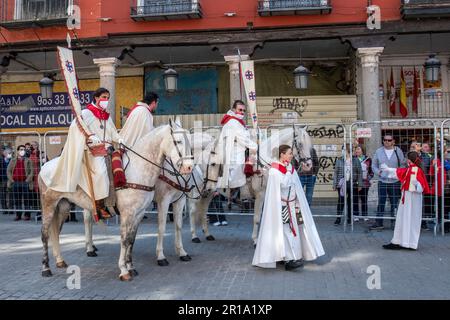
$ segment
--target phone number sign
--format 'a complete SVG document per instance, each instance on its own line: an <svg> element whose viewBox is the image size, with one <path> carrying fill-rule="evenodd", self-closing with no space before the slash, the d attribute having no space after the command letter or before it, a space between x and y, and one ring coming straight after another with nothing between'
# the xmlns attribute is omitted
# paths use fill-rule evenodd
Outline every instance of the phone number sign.
<svg viewBox="0 0 450 320"><path fill-rule="evenodd" d="M57 127L68 127L72 121L73 117L69 97L67 93L54 93L53 98L44 100L40 94L16 95L0 95L0 128L5 129L34 128ZM84 106L92 101L93 91L80 92L80 103Z"/></svg>

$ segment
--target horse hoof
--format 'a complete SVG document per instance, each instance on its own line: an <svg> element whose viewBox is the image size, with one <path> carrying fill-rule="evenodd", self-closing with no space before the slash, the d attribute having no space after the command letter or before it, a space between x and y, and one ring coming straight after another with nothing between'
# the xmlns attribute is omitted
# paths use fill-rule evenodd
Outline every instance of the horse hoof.
<svg viewBox="0 0 450 320"><path fill-rule="evenodd" d="M132 280L132 276L128 273L129 274L120 275L119 277L120 281L130 281Z"/></svg>
<svg viewBox="0 0 450 320"><path fill-rule="evenodd" d="M60 261L62 262L58 262L56 265L57 268L66 268L69 266L64 262L66 261Z"/></svg>
<svg viewBox="0 0 450 320"><path fill-rule="evenodd" d="M206 237L206 240L210 241L214 241L216 239L211 235L210 235Z"/></svg>
<svg viewBox="0 0 450 320"><path fill-rule="evenodd" d="M87 256L90 257L96 257L97 255L95 251L96 250L87 252Z"/></svg>
<svg viewBox="0 0 450 320"><path fill-rule="evenodd" d="M188 255L184 255L186 256L181 256L180 259L182 261L190 261L193 259Z"/></svg>
<svg viewBox="0 0 450 320"><path fill-rule="evenodd" d="M138 276L138 272L134 269L130 270L129 271L129 275L133 277Z"/></svg>
<svg viewBox="0 0 450 320"><path fill-rule="evenodd" d="M194 239L193 237L192 242L197 243L201 243L200 239L197 237L195 238Z"/></svg>
<svg viewBox="0 0 450 320"><path fill-rule="evenodd" d="M168 266L169 264L168 260L167 259L163 259L161 260L157 260L158 265L161 266Z"/></svg>
<svg viewBox="0 0 450 320"><path fill-rule="evenodd" d="M93 247L94 252L97 252L98 250L98 249L94 244Z"/></svg>
<svg viewBox="0 0 450 320"><path fill-rule="evenodd" d="M42 276L45 277L51 277L52 275L51 269L50 271L49 269L47 270L42 271Z"/></svg>

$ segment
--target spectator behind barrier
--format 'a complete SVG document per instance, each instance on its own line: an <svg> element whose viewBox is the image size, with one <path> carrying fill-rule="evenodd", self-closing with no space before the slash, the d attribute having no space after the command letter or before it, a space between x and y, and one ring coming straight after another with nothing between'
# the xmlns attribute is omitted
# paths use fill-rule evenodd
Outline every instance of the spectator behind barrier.
<svg viewBox="0 0 450 320"><path fill-rule="evenodd" d="M30 159L26 158L26 150L24 145L19 145L17 148L17 155L9 162L7 169L7 178L8 176L7 187L10 193L11 191L16 213L15 221L21 220L22 212L22 200L24 204L25 217L24 220L30 220L30 212L26 211L30 209L30 192L33 188L33 165Z"/></svg>

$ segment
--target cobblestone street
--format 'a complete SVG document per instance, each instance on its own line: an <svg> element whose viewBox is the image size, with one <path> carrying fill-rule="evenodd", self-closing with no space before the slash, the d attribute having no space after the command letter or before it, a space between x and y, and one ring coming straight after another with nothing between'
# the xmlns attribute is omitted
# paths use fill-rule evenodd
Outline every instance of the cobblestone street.
<svg viewBox="0 0 450 320"><path fill-rule="evenodd" d="M52 257L51 266L54 276L50 278L41 278L41 254L40 225L26 221L12 222L12 216L2 216L0 226L0 269L0 299L422 299L450 299L450 237L434 236L431 231L423 232L417 252L382 250L381 245L389 241L392 235L392 230L368 233L363 225L357 224L354 232L343 233L342 228L334 227L331 219L317 219L318 228L327 254L314 262L306 263L304 268L293 272L287 272L280 266L275 270L264 270L252 266L253 248L251 241L251 216L229 216L229 226L211 227L211 233L216 237L216 241L207 241L201 236L202 243L196 244L191 242L189 228L186 219L183 231L185 249L193 259L189 262L181 262L175 254L173 242L173 223L168 223L165 247L165 254L171 265L162 268L156 264L156 218L153 214L140 227L134 251L134 264L140 274L127 284L118 280L119 231L117 225L102 226L97 224L94 229L94 241L99 250L98 257L87 257L84 248L84 226L81 222L64 224L62 236L62 251L65 261L70 265L78 265L81 270L81 289L67 289L66 282L70 274L56 267ZM381 289L369 290L366 283L369 276L366 269L372 265L380 266L381 273Z"/></svg>

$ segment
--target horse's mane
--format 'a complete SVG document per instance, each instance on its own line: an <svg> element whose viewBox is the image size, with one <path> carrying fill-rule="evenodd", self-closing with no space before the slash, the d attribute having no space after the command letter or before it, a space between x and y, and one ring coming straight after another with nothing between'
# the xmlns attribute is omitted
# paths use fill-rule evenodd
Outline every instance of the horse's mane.
<svg viewBox="0 0 450 320"><path fill-rule="evenodd" d="M139 139L138 139L133 148L136 151L141 150L139 149L145 146L148 145L148 144L152 137L156 137L158 135L165 129L170 126L168 124L164 124L157 127L156 127L148 133Z"/></svg>

